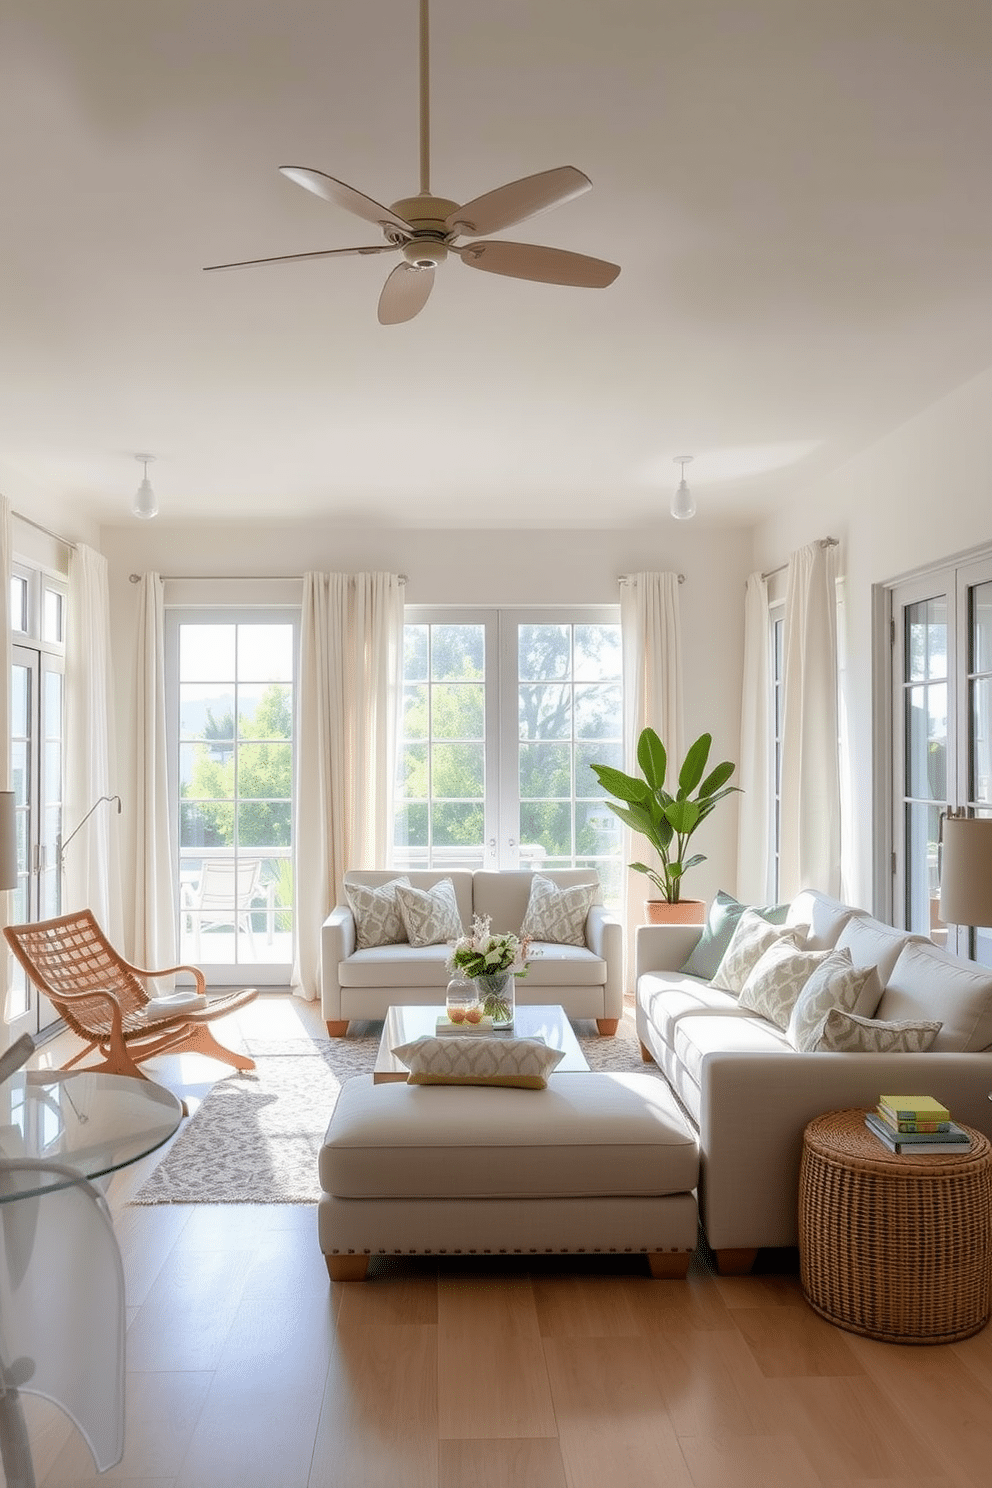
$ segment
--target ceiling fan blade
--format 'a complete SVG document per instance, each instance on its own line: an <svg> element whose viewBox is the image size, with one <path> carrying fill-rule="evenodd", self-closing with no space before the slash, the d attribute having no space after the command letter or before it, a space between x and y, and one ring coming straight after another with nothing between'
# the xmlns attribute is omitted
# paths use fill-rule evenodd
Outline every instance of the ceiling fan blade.
<svg viewBox="0 0 992 1488"><path fill-rule="evenodd" d="M484 235L504 229L580 195L591 188L592 183L582 172L571 166L564 166L525 177L489 192L460 207L444 223L449 230L474 235Z"/></svg>
<svg viewBox="0 0 992 1488"><path fill-rule="evenodd" d="M373 224L384 227L388 225L398 228L406 235L410 232L410 226L390 209L374 201L346 184L319 171L307 168L288 166L280 166L280 171L288 178L311 192Z"/></svg>
<svg viewBox="0 0 992 1488"><path fill-rule="evenodd" d="M397 251L399 245L381 244L308 252L205 266L206 272L244 267L266 265L323 258L335 256L355 256Z"/></svg>
<svg viewBox="0 0 992 1488"><path fill-rule="evenodd" d="M380 324L387 325L409 321L417 315L427 302L433 286L435 272L433 266L418 268L406 263L400 263L387 277L379 298L377 315Z"/></svg>
<svg viewBox="0 0 992 1488"><path fill-rule="evenodd" d="M551 247L495 240L486 242L474 242L455 249L467 266L511 277L576 287L604 288L611 284L620 272L620 266L597 258Z"/></svg>

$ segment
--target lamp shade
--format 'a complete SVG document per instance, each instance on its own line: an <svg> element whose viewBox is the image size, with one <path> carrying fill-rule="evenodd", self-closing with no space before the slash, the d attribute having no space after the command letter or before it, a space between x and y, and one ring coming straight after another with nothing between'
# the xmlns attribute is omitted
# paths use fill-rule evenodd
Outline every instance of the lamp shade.
<svg viewBox="0 0 992 1488"><path fill-rule="evenodd" d="M15 795L13 791L0 791L0 891L6 891L15 888L17 884L17 857Z"/></svg>
<svg viewBox="0 0 992 1488"><path fill-rule="evenodd" d="M969 818L958 816L944 816L942 824L942 850L940 884L940 918L945 923L969 926L992 926L992 818Z"/></svg>

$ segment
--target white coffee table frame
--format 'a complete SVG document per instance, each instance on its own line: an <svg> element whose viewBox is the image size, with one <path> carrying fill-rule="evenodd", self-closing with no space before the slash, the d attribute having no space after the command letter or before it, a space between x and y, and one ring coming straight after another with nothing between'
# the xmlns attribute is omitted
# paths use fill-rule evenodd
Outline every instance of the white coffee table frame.
<svg viewBox="0 0 992 1488"><path fill-rule="evenodd" d="M516 1006L513 1031L471 1034L476 1038L540 1038L550 1047L562 1050L565 1056L556 1068L556 1073L584 1072L590 1070L570 1022L561 1006L527 1004ZM438 1017L445 1010L440 1005L393 1005L388 1008L373 1073L374 1084L407 1080L408 1070L392 1053L392 1049L420 1037L434 1035Z"/></svg>

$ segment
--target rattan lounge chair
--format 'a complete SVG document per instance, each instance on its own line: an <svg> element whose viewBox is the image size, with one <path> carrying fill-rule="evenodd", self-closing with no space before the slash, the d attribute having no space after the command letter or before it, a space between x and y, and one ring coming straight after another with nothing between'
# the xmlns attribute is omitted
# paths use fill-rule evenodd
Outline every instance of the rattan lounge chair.
<svg viewBox="0 0 992 1488"><path fill-rule="evenodd" d="M153 971L132 966L109 943L90 910L82 910L44 921L5 927L3 933L22 967L73 1032L85 1041L86 1046L62 1067L68 1070L96 1048L103 1057L89 1068L147 1079L137 1067L140 1062L161 1053L196 1052L218 1059L240 1070L254 1069L254 1061L219 1044L207 1025L215 1019L246 1006L257 997L257 989L247 989L210 999L206 1007L178 1009L166 1012L147 1008L151 1000L142 979L169 976L185 971L195 977L195 994L205 996L205 977L197 967L179 966Z"/></svg>

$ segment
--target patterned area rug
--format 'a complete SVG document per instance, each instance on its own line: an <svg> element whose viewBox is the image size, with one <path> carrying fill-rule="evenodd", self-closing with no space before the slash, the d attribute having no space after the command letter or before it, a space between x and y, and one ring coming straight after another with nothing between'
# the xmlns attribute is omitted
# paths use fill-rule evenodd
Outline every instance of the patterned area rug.
<svg viewBox="0 0 992 1488"><path fill-rule="evenodd" d="M361 1025L370 1032L343 1039L296 1039L280 1042L248 1041L248 1051L257 1062L255 1071L231 1074L216 1083L161 1162L131 1202L138 1204L283 1203L315 1203L320 1195L316 1158L342 1083L353 1076L372 1072L382 1024ZM599 1038L592 1023L579 1023L576 1030L587 1062L595 1070L658 1070L642 1063L632 1019L625 1016L615 1038Z"/></svg>

